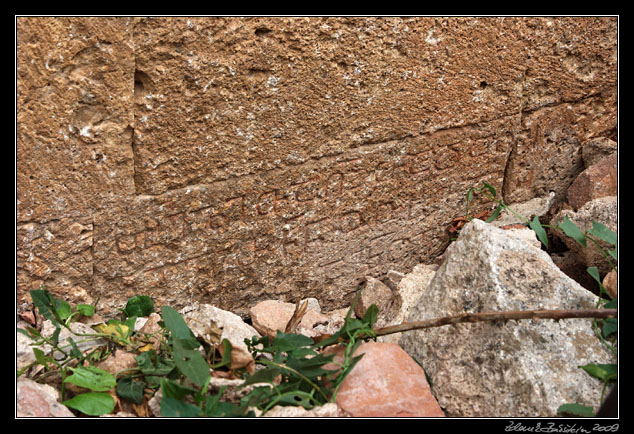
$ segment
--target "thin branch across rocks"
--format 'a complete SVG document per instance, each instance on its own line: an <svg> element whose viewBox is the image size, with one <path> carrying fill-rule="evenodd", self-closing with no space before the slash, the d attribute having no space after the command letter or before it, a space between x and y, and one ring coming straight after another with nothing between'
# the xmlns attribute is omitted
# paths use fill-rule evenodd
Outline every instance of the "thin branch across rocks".
<svg viewBox="0 0 634 434"><path fill-rule="evenodd" d="M400 332L465 323L471 323L487 321L500 321L531 319L552 319L556 320L576 318L598 318L600 319L617 317L617 309L594 309L572 310L554 310L538 309L534 310L493 312L466 313L427 320L415 322L407 322L374 330L376 336L382 336Z"/></svg>

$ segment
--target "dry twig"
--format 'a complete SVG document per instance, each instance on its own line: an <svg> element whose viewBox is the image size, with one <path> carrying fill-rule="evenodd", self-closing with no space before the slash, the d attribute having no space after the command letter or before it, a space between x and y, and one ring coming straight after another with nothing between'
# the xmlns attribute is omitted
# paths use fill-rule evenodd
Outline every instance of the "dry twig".
<svg viewBox="0 0 634 434"><path fill-rule="evenodd" d="M494 312L468 313L415 322L408 322L381 328L374 330L377 337L400 332L464 323L471 323L487 321L500 321L531 319L552 319L557 320L575 318L610 318L617 317L617 309L596 309L574 310L554 310L539 309L535 310Z"/></svg>
<svg viewBox="0 0 634 434"><path fill-rule="evenodd" d="M300 304L299 299L296 303L295 310L292 316L288 322L285 328L285 333L290 333L294 331L301 321L307 310L308 304L308 300L304 300L304 302Z"/></svg>

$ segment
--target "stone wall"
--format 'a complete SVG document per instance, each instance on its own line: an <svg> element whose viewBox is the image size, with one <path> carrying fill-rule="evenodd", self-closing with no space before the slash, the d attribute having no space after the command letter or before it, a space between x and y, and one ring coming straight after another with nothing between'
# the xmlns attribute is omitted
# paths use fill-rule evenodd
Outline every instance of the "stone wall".
<svg viewBox="0 0 634 434"><path fill-rule="evenodd" d="M90 302L99 297L105 306L119 306L131 295L150 294L158 303L181 307L196 299L239 312L270 296L292 301L317 296L325 310L346 305L364 275L381 276L390 269L407 273L417 263L432 261L448 244L447 223L464 212L465 191L484 180L497 187L510 202L527 200L553 191L561 197L582 167L580 144L593 137L617 137L617 17L354 18L350 17L160 17L18 17L16 21L17 59L17 302L28 300L28 291L42 285L72 301Z"/></svg>

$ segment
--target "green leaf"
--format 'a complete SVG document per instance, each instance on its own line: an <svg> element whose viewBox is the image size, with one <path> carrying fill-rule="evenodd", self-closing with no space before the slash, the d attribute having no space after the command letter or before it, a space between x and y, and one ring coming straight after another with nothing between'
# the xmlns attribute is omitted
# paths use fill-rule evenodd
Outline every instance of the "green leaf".
<svg viewBox="0 0 634 434"><path fill-rule="evenodd" d="M497 219L504 206L502 203L499 203L498 205L490 216L491 217L487 218L485 222L488 223L489 223Z"/></svg>
<svg viewBox="0 0 634 434"><path fill-rule="evenodd" d="M161 401L161 415L164 417L198 417L202 416L200 408L191 404L169 397L164 397Z"/></svg>
<svg viewBox="0 0 634 434"><path fill-rule="evenodd" d="M492 196L495 198L497 193L495 188L489 184L483 181L482 182L484 188L488 189Z"/></svg>
<svg viewBox="0 0 634 434"><path fill-rule="evenodd" d="M140 404L143 402L144 394L145 383L143 381L135 380L131 376L124 377L117 381L117 395L127 400L136 404Z"/></svg>
<svg viewBox="0 0 634 434"><path fill-rule="evenodd" d="M186 339L195 338L195 337L180 314L174 309L168 306L162 306L162 317L166 327L172 334L173 337L180 339Z"/></svg>
<svg viewBox="0 0 634 434"><path fill-rule="evenodd" d="M616 246L618 238L616 233L609 229L601 223L596 221L592 221L593 227L589 232L588 230L588 234L592 235L612 245Z"/></svg>
<svg viewBox="0 0 634 434"><path fill-rule="evenodd" d="M223 347L223 353L222 360L211 367L214 369L221 367L226 366L231 366L231 357L232 345L229 340L225 338L220 342Z"/></svg>
<svg viewBox="0 0 634 434"><path fill-rule="evenodd" d="M618 256L617 247L615 246L612 250L608 250L608 253L613 259L618 260Z"/></svg>
<svg viewBox="0 0 634 434"><path fill-rule="evenodd" d="M598 284L600 288L601 292L601 294L608 294L607 290L602 283L600 277L597 267L593 266L587 268L587 273L591 275L591 276Z"/></svg>
<svg viewBox="0 0 634 434"><path fill-rule="evenodd" d="M310 338L306 336L298 334L288 334L278 331L276 336L273 340L272 346L279 351L289 352L299 347L314 345L314 341Z"/></svg>
<svg viewBox="0 0 634 434"><path fill-rule="evenodd" d="M589 364L580 366L578 366L592 376L601 380L604 382L615 381L618 373L616 364L594 364L593 363Z"/></svg>
<svg viewBox="0 0 634 434"><path fill-rule="evenodd" d="M82 353L79 349L77 345L72 338L73 337L69 337L68 340L70 342L71 348L71 355L76 358L80 360L84 357Z"/></svg>
<svg viewBox="0 0 634 434"><path fill-rule="evenodd" d="M609 335L618 331L618 322L617 318L608 318L603 321L603 335L604 337L608 337Z"/></svg>
<svg viewBox="0 0 634 434"><path fill-rule="evenodd" d="M172 360L159 357L154 349L136 355L135 359L139 368L144 375L167 375L174 369L175 365L174 361Z"/></svg>
<svg viewBox="0 0 634 434"><path fill-rule="evenodd" d="M59 299L54 299L55 311L59 318L64 322L70 317L72 313L72 309L69 303Z"/></svg>
<svg viewBox="0 0 634 434"><path fill-rule="evenodd" d="M99 392L107 391L116 386L116 381L114 376L110 373L101 369L91 366L85 367L79 366L75 368L70 368L73 372L73 374L65 378L64 383L68 382L77 386Z"/></svg>
<svg viewBox="0 0 634 434"><path fill-rule="evenodd" d="M586 406L579 404L575 403L573 404L565 404L560 406L557 411L559 414L565 417L594 417L594 409L590 406Z"/></svg>
<svg viewBox="0 0 634 434"><path fill-rule="evenodd" d="M207 397L204 408L204 415L208 417L222 417L241 416L245 415L246 405L244 408L233 403L220 401L220 398L228 387L229 386L222 386L216 395Z"/></svg>
<svg viewBox="0 0 634 434"><path fill-rule="evenodd" d="M378 318L379 309L378 308L375 304L372 304L366 311L362 319L362 322L367 324L370 328L375 324Z"/></svg>
<svg viewBox="0 0 634 434"><path fill-rule="evenodd" d="M610 302L605 303L603 307L605 308L614 309L618 308L618 300L616 297L615 299L608 301Z"/></svg>
<svg viewBox="0 0 634 434"><path fill-rule="evenodd" d="M557 226L560 229L568 236L572 238L585 248L587 245L585 236L577 226L576 224L569 220L568 216L565 216L563 221Z"/></svg>
<svg viewBox="0 0 634 434"><path fill-rule="evenodd" d="M52 296L50 296L47 290L44 289L40 290L31 290L30 294L34 304L40 314L46 318L52 321L54 325L58 324L58 319L54 312L54 305L51 301Z"/></svg>
<svg viewBox="0 0 634 434"><path fill-rule="evenodd" d="M182 400L189 395L194 396L200 392L196 389L179 384L175 381L163 378L160 383L162 392L164 397L172 398L178 400Z"/></svg>
<svg viewBox="0 0 634 434"><path fill-rule="evenodd" d="M270 367L255 371L255 373L246 378L244 382L240 387L243 387L251 384L262 383L268 383L272 384L275 378L280 375L281 369L277 367Z"/></svg>
<svg viewBox="0 0 634 434"><path fill-rule="evenodd" d="M473 197L473 187L469 189L466 196L467 208Z"/></svg>
<svg viewBox="0 0 634 434"><path fill-rule="evenodd" d="M55 330L49 339L53 345L53 346L57 346L59 341L59 336L61 331L61 327L58 322L54 322L56 328L55 329Z"/></svg>
<svg viewBox="0 0 634 434"><path fill-rule="evenodd" d="M323 369L323 365L332 362L334 357L334 353L328 356L324 356L322 353L309 358L289 358L286 364L289 367L299 372L304 376L310 379L316 379L317 377L327 375L337 371L335 370L329 370Z"/></svg>
<svg viewBox="0 0 634 434"><path fill-rule="evenodd" d="M208 396L205 403L204 411L204 415L208 417L227 417L244 415L242 407L230 402L224 402L220 401L220 398L228 386L222 386L216 395L212 397Z"/></svg>
<svg viewBox="0 0 634 434"><path fill-rule="evenodd" d="M87 317L91 317L94 315L95 311L95 306L87 304L78 304L76 307L77 311L79 311L82 315Z"/></svg>
<svg viewBox="0 0 634 434"><path fill-rule="evenodd" d="M538 216L534 216L533 220L529 223L529 227L535 232L538 238L545 247L548 248L548 238L546 232L542 226L540 221L539 220Z"/></svg>
<svg viewBox="0 0 634 434"><path fill-rule="evenodd" d="M315 398L309 394L303 391L297 390L292 390L274 398L276 405L289 406L301 406L306 409L310 409L314 407L316 402L314 404Z"/></svg>
<svg viewBox="0 0 634 434"><path fill-rule="evenodd" d="M40 331L33 327L26 327L26 329L23 329L18 327L16 330L18 332L25 335L33 340L40 338L41 338L41 336Z"/></svg>
<svg viewBox="0 0 634 434"><path fill-rule="evenodd" d="M207 379L210 375L210 367L205 360L199 351L195 349L191 349L191 339L174 339L173 345L174 351L174 361L178 369L187 377L199 387L203 387Z"/></svg>
<svg viewBox="0 0 634 434"><path fill-rule="evenodd" d="M154 308L152 300L149 296L134 296L129 299L124 310L127 316L130 317L134 316L139 317L144 317L149 315L154 312Z"/></svg>
<svg viewBox="0 0 634 434"><path fill-rule="evenodd" d="M37 362L43 366L47 368L48 364L49 363L55 362L54 361L53 357L49 356L46 355L41 349L33 347L32 349L35 356Z"/></svg>
<svg viewBox="0 0 634 434"><path fill-rule="evenodd" d="M79 411L87 415L93 416L97 416L110 413L114 410L115 402L113 397L106 393L94 392L85 393L77 395L70 399L61 403L68 407Z"/></svg>

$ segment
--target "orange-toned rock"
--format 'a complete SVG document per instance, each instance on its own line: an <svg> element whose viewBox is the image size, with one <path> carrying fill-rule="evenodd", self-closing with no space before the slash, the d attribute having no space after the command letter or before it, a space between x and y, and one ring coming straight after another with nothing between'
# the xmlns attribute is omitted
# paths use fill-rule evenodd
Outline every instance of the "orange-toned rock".
<svg viewBox="0 0 634 434"><path fill-rule="evenodd" d="M618 163L618 157L616 152L615 152L594 164L579 174L568 189L567 194L568 202L576 211L591 200L609 196L617 196L617 185L618 175L617 171Z"/></svg>
<svg viewBox="0 0 634 434"><path fill-rule="evenodd" d="M603 278L603 284L606 289L612 298L616 298L618 294L617 288L618 286L618 282L617 271L612 270Z"/></svg>
<svg viewBox="0 0 634 434"><path fill-rule="evenodd" d="M583 164L579 149L589 136L615 138L617 114L617 17L17 17L16 24L16 292L18 303L28 302L29 290L45 285L54 294L76 304L100 300L99 312L115 314L131 295L148 294L156 304L180 309L194 302L208 303L244 317L249 307L273 294L284 294L284 300L317 296L326 312L350 304L363 276L383 277L390 270L406 273L420 262L429 263L447 246L446 220L463 212L465 191L484 180L502 192L507 203L523 202L554 190L560 199Z"/></svg>
<svg viewBox="0 0 634 434"><path fill-rule="evenodd" d="M399 345L391 343L368 342L359 346L354 355L365 354L348 375L339 388L336 400L339 407L353 417L445 417L443 412L433 395L423 370ZM343 347L331 347L325 351L330 352L336 351L335 361L343 361Z"/></svg>
<svg viewBox="0 0 634 434"><path fill-rule="evenodd" d="M295 305L291 303L286 303L274 300L267 300L259 303L250 309L250 313L253 326L260 334L275 337L278 331L284 332L287 324L293 315L295 309ZM313 330L315 326L328 323L330 318L310 308L308 308L298 325L294 333L300 333L310 337L316 336L321 333Z"/></svg>

